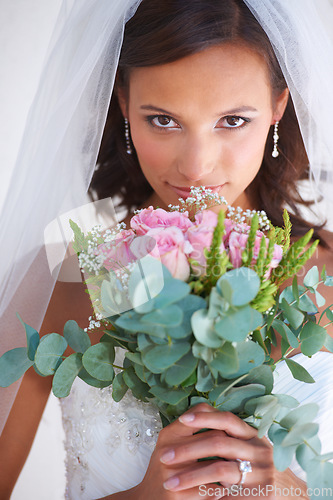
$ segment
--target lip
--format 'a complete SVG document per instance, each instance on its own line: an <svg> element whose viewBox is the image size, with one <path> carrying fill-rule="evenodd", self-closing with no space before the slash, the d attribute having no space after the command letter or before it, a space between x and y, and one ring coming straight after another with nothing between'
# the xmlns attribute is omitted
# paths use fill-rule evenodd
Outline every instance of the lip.
<svg viewBox="0 0 333 500"><path fill-rule="evenodd" d="M185 199L188 197L189 197L190 193L191 187L180 187L169 184L169 186L172 190L176 192L177 195ZM209 186L205 186L206 189L210 189L213 193L218 193L221 188L222 188L224 184L220 184L222 185Z"/></svg>

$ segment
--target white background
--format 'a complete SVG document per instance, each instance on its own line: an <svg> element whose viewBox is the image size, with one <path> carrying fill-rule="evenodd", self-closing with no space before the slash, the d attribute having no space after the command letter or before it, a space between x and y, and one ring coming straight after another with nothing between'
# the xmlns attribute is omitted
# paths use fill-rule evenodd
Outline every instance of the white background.
<svg viewBox="0 0 333 500"><path fill-rule="evenodd" d="M41 67L53 26L62 0L0 0L0 156L0 211L11 175L28 110L36 88ZM55 398L51 398L44 416L29 459L12 496L12 500L59 500L64 498L64 451L62 446L63 434L61 426L59 404ZM312 0L322 5L323 18L333 36L333 0Z"/></svg>

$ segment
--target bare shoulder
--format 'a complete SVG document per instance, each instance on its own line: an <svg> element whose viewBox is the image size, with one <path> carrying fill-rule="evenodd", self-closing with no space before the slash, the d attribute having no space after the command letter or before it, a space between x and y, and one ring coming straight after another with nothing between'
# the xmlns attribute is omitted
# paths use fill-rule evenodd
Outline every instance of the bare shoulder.
<svg viewBox="0 0 333 500"><path fill-rule="evenodd" d="M320 235L323 239L326 245L320 244L312 258L308 261L305 267L307 270L316 265L321 273L321 271L325 265L327 274L331 276L333 275L333 233L328 231L321 231ZM318 309L321 313L326 307L332 307L333 303L333 287L328 287L321 284L318 290L326 299L326 304L322 307ZM327 328L327 332L333 337L333 326L332 324Z"/></svg>
<svg viewBox="0 0 333 500"><path fill-rule="evenodd" d="M323 230L320 234L327 245L319 245L315 256L313 257L317 258L318 266L324 266L325 264L328 274L333 274L333 233L329 231Z"/></svg>

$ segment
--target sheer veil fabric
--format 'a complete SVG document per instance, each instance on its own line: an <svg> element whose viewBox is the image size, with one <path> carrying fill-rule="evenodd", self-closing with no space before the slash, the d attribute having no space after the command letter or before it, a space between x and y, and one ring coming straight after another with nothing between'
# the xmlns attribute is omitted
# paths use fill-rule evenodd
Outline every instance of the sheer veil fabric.
<svg viewBox="0 0 333 500"><path fill-rule="evenodd" d="M94 169L113 87L122 41L124 26L139 6L141 0L64 0L47 55L36 96L31 108L17 161L0 218L0 313L1 321L0 354L13 347L25 345L24 332L14 313L19 312L25 322L39 329L49 301L57 275L58 265L65 255L68 236L63 220L68 220L68 213L74 210L80 220L87 212L87 191ZM331 91L333 84L333 47L316 10L316 3L311 0L244 0L269 36L290 89L310 162L311 180L318 196L322 193L327 196L322 184L333 180L333 95ZM17 388L17 384L7 389L1 389L0 432L5 422Z"/></svg>

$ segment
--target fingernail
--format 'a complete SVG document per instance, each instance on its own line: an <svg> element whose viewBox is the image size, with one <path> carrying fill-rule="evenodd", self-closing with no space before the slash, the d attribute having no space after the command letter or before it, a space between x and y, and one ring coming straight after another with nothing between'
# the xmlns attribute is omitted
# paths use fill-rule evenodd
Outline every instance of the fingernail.
<svg viewBox="0 0 333 500"><path fill-rule="evenodd" d="M168 490L170 490L178 486L180 481L178 477L172 477L163 483L164 488Z"/></svg>
<svg viewBox="0 0 333 500"><path fill-rule="evenodd" d="M190 413L179 416L179 420L183 423L188 423L194 421L195 417L195 415L191 413Z"/></svg>
<svg viewBox="0 0 333 500"><path fill-rule="evenodd" d="M164 463L168 463L172 461L175 457L175 453L174 450L169 450L160 457L160 461Z"/></svg>

